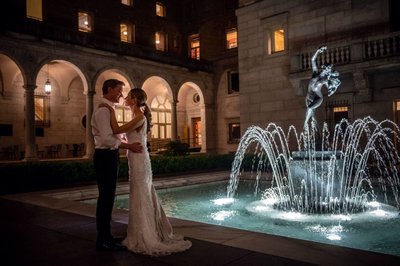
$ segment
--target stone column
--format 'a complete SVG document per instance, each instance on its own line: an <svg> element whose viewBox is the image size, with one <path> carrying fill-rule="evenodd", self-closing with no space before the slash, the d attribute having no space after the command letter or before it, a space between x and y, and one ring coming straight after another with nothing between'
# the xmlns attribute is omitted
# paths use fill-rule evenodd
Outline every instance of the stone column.
<svg viewBox="0 0 400 266"><path fill-rule="evenodd" d="M92 158L94 153L94 138L93 138L91 122L94 106L93 100L95 92L96 91L89 91L87 92L86 103L86 148L84 158Z"/></svg>
<svg viewBox="0 0 400 266"><path fill-rule="evenodd" d="M201 108L202 133L202 144L201 151L203 152L207 152L212 153L216 152L216 117L215 107L214 104L204 104Z"/></svg>
<svg viewBox="0 0 400 266"><path fill-rule="evenodd" d="M171 106L171 139L172 141L176 141L177 139L177 101L172 101Z"/></svg>
<svg viewBox="0 0 400 266"><path fill-rule="evenodd" d="M38 160L35 143L35 118L34 95L34 91L37 86L33 84L27 84L23 86L25 90L25 156L24 161L36 161Z"/></svg>

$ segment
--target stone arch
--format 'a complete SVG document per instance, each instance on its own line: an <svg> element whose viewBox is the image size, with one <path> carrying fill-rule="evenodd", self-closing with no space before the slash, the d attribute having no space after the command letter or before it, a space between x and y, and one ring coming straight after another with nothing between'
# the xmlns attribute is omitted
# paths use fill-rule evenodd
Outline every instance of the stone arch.
<svg viewBox="0 0 400 266"><path fill-rule="evenodd" d="M174 94L172 89L170 85L165 78L158 76L151 76L147 78L146 79L142 84L142 88L146 93L148 97L148 103L152 103L151 102L155 96L161 93L169 97L170 102L174 101Z"/></svg>
<svg viewBox="0 0 400 266"><path fill-rule="evenodd" d="M182 84L178 90L177 115L177 134L181 140L189 144L191 148L199 150L205 150L206 144L205 135L206 137L205 104L205 97L199 85L191 81L187 81Z"/></svg>
<svg viewBox="0 0 400 266"><path fill-rule="evenodd" d="M137 86L136 84L126 73L119 69L115 68L106 68L108 69L103 69L100 71L95 79L94 87L96 94L96 100L99 100L102 96L102 86L105 80L110 79L116 79L120 80L125 83L124 90L123 88L123 93L124 97L126 96L130 89L131 89Z"/></svg>
<svg viewBox="0 0 400 266"><path fill-rule="evenodd" d="M89 89L89 84L88 79L84 73L78 66L71 62L66 60L55 59L50 61L43 63L40 69L36 78L37 89L37 93L44 93L44 85L48 78L52 86L52 95L62 97L63 101L67 101L71 98L70 91L71 86L75 86L74 83L79 83L79 85L75 85L81 87L80 91L86 95Z"/></svg>
<svg viewBox="0 0 400 266"><path fill-rule="evenodd" d="M7 147L11 145L21 144L25 143L24 124L25 115L24 108L25 104L24 89L23 87L26 82L26 76L21 64L14 58L4 53L0 53L0 112L2 116L0 123L7 127L12 134L9 136L2 136L0 139L0 147Z"/></svg>
<svg viewBox="0 0 400 266"><path fill-rule="evenodd" d="M142 89L146 92L148 98L147 102L152 111L153 125L151 135L151 150L156 151L164 147L166 142L170 141L173 137L173 127L177 127L176 126L173 121L173 118L175 110L173 107L174 103L174 98L173 91L170 86L168 82L163 78L159 76L150 76L144 81L142 85Z"/></svg>
<svg viewBox="0 0 400 266"><path fill-rule="evenodd" d="M24 70L18 62L13 58L3 53L0 53L0 95L5 95L9 90L11 94L11 89L20 87L23 93L23 85L26 84L26 77L24 73Z"/></svg>

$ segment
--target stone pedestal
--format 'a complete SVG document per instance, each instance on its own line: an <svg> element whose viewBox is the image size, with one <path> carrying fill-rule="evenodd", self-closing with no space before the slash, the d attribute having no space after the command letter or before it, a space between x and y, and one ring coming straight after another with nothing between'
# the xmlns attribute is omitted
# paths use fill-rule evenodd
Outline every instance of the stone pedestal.
<svg viewBox="0 0 400 266"><path fill-rule="evenodd" d="M340 181L342 174L343 160L340 159L340 152L332 151L315 151L311 154L306 151L300 151L296 152L292 152L292 159L290 162L289 169L294 190L294 195L302 196L303 201L307 201L308 205L312 208L320 210L323 212L324 206L326 204L332 203L332 199L340 199Z"/></svg>

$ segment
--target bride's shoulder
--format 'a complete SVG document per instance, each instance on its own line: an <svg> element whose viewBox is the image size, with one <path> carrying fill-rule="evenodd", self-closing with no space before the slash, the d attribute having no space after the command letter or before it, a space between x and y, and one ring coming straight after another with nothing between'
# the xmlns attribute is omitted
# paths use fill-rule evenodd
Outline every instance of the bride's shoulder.
<svg viewBox="0 0 400 266"><path fill-rule="evenodd" d="M146 118L144 114L139 114L138 116L137 114L137 119L140 120L144 120Z"/></svg>

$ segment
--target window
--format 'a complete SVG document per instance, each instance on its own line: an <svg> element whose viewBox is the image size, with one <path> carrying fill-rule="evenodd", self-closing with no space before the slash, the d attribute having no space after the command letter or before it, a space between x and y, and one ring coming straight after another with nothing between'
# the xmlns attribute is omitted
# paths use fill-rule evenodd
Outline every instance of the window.
<svg viewBox="0 0 400 266"><path fill-rule="evenodd" d="M229 71L228 74L228 94L230 94L235 93L240 91L239 86L239 73L236 71Z"/></svg>
<svg viewBox="0 0 400 266"><path fill-rule="evenodd" d="M200 95L196 92L195 94L194 92L193 98L193 102L196 104L200 102Z"/></svg>
<svg viewBox="0 0 400 266"><path fill-rule="evenodd" d="M122 42L133 43L134 41L134 25L128 22L125 22L120 24L120 39Z"/></svg>
<svg viewBox="0 0 400 266"><path fill-rule="evenodd" d="M132 120L132 112L129 107L128 107L117 105L115 108L115 113L117 121L120 126Z"/></svg>
<svg viewBox="0 0 400 266"><path fill-rule="evenodd" d="M155 44L156 50L163 51L167 51L167 38L165 33L161 32L156 32L155 35Z"/></svg>
<svg viewBox="0 0 400 266"><path fill-rule="evenodd" d="M152 116L152 121L153 125L152 130L152 138L161 139L171 139L171 104L168 98L161 96L156 96L153 100L151 104Z"/></svg>
<svg viewBox="0 0 400 266"><path fill-rule="evenodd" d="M272 51L273 53L280 52L285 50L285 38L284 29L282 28L275 30L273 33L272 47Z"/></svg>
<svg viewBox="0 0 400 266"><path fill-rule="evenodd" d="M85 12L79 12L78 15L78 19L79 31L86 32L91 32L93 29L93 22L92 17L89 13Z"/></svg>
<svg viewBox="0 0 400 266"><path fill-rule="evenodd" d="M121 0L121 3L128 6L133 6L133 0Z"/></svg>
<svg viewBox="0 0 400 266"><path fill-rule="evenodd" d="M268 54L272 54L281 52L285 51L286 47L285 49L286 43L285 45L286 39L285 32L284 28L280 27L279 27L272 30L268 30L267 35L267 52Z"/></svg>
<svg viewBox="0 0 400 266"><path fill-rule="evenodd" d="M335 125L339 123L343 119L348 119L348 106L336 106L338 107L333 107L333 121Z"/></svg>
<svg viewBox="0 0 400 266"><path fill-rule="evenodd" d="M238 29L235 28L227 30L226 35L226 43L227 49L232 49L237 47L237 30Z"/></svg>
<svg viewBox="0 0 400 266"><path fill-rule="evenodd" d="M42 13L42 0L27 0L26 3L26 16L29 18L41 21L43 20Z"/></svg>
<svg viewBox="0 0 400 266"><path fill-rule="evenodd" d="M45 127L50 127L50 100L49 96L45 95L35 95L34 97L35 117L35 124L36 126Z"/></svg>
<svg viewBox="0 0 400 266"><path fill-rule="evenodd" d="M398 10L400 10L400 2L396 0L390 0L389 3L389 7L390 13L389 18L390 16L390 24L391 30L392 32L399 31L400 31L400 17L398 14Z"/></svg>
<svg viewBox="0 0 400 266"><path fill-rule="evenodd" d="M13 125L11 124L0 124L0 136L13 136Z"/></svg>
<svg viewBox="0 0 400 266"><path fill-rule="evenodd" d="M190 58L198 60L200 60L200 41L199 36L200 35L196 34L189 37L190 51Z"/></svg>
<svg viewBox="0 0 400 266"><path fill-rule="evenodd" d="M276 54L280 54L287 50L287 29L289 12L284 12L279 14L267 17L261 20L263 28L265 39L264 37L266 53L269 55Z"/></svg>
<svg viewBox="0 0 400 266"><path fill-rule="evenodd" d="M342 119L346 119L349 120L349 111L350 107L347 101L337 101L333 102L327 103L327 108L328 114L327 114L329 129L332 133L333 132L336 125L340 123ZM343 128L347 125L343 124L342 131L346 130Z"/></svg>
<svg viewBox="0 0 400 266"><path fill-rule="evenodd" d="M394 103L394 120L393 118L394 123L398 126L400 125L400 100L395 100ZM394 142L396 146L398 152L400 152L400 148L399 144L397 140L395 140L395 136L393 136Z"/></svg>
<svg viewBox="0 0 400 266"><path fill-rule="evenodd" d="M42 127L35 127L35 136L38 137L44 137L44 128Z"/></svg>
<svg viewBox="0 0 400 266"><path fill-rule="evenodd" d="M229 137L228 138L228 143L238 143L240 140L241 136L240 127L240 123L229 123L228 126Z"/></svg>
<svg viewBox="0 0 400 266"><path fill-rule="evenodd" d="M165 5L159 2L156 2L156 15L160 17L166 17L166 10Z"/></svg>
<svg viewBox="0 0 400 266"><path fill-rule="evenodd" d="M398 125L400 125L400 100L396 100L395 102L394 100L394 122Z"/></svg>

